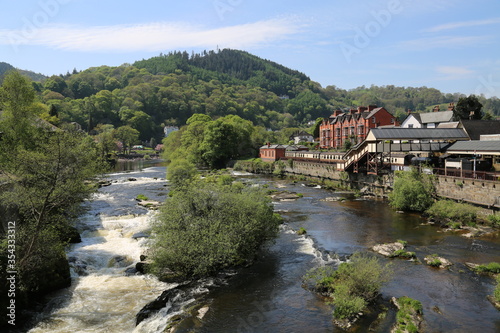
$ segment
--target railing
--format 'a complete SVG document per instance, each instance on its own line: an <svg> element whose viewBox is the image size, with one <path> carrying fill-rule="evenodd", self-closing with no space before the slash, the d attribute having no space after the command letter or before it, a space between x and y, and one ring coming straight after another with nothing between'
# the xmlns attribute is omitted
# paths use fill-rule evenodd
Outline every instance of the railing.
<svg viewBox="0 0 500 333"><path fill-rule="evenodd" d="M459 169L454 169L449 168L445 169L439 168L434 168L433 170L434 174L454 177L463 178L496 181L500 181L500 172L492 172L478 171Z"/></svg>

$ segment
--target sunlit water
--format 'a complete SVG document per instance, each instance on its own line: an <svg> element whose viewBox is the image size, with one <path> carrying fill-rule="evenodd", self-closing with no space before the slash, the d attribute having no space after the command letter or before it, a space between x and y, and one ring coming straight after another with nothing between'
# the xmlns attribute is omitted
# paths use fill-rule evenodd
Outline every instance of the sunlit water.
<svg viewBox="0 0 500 333"><path fill-rule="evenodd" d="M244 182L256 184L269 184L271 188L302 193L304 197L294 201L274 202L275 210L281 213L285 220L277 239L264 247L256 264L220 281L204 280L182 301L185 306L197 300L210 307L203 319L193 317L182 322L176 332L342 332L332 324L332 307L323 299L304 288L302 278L309 269L323 265L336 265L355 251L366 251L378 243L406 240L410 251L415 251L421 260L426 255L436 253L451 260L454 264L450 270L439 270L409 261L381 259L393 262L394 279L381 290L383 298L410 296L423 302L426 332L500 332L500 313L485 298L494 292L493 278L475 275L464 266L464 262L483 263L500 260L500 240L496 237L468 239L452 233L443 233L438 227L421 224L426 221L417 215L395 213L382 201L356 199L345 193L329 191L283 180L237 174ZM73 285L53 295L45 312L41 314L42 320L32 332L162 332L172 316L183 311L172 312L172 303L136 327L135 316L145 304L153 300L164 290L175 287L161 282L150 276L126 274L127 269L133 266L147 245L147 239L131 237L147 229L154 214L136 205L135 196L143 194L154 200L164 201L166 193L165 168L153 167L129 173L121 172L109 175L112 185L101 189L89 206L91 210L80 220L83 242L72 247L68 253L72 267ZM375 332L387 332L395 313L391 310L386 322ZM354 332L367 332L370 322L369 318L361 321ZM303 226L308 232L300 237L295 231ZM346 197L345 201L327 201L332 197Z"/></svg>

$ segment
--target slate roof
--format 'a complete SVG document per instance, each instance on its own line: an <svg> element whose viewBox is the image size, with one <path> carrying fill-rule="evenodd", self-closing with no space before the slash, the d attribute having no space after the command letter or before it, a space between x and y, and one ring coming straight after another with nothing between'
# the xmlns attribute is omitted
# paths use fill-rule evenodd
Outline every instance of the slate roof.
<svg viewBox="0 0 500 333"><path fill-rule="evenodd" d="M452 120L453 116L453 111L440 111L438 112L432 112L420 113L420 119L422 124L433 123L437 123L448 122Z"/></svg>
<svg viewBox="0 0 500 333"><path fill-rule="evenodd" d="M370 134L378 140L427 140L464 140L468 139L468 136L463 129L451 128L442 128L444 129L436 128L374 128L370 130Z"/></svg>
<svg viewBox="0 0 500 333"><path fill-rule="evenodd" d="M500 120L461 120L462 125L465 130L469 136L471 140L480 140L480 135L493 134L500 134Z"/></svg>
<svg viewBox="0 0 500 333"><path fill-rule="evenodd" d="M488 152L500 154L500 141L484 141L475 140L471 141L460 141L456 142L447 149L448 153L456 151L467 151L472 152L476 151L481 152Z"/></svg>

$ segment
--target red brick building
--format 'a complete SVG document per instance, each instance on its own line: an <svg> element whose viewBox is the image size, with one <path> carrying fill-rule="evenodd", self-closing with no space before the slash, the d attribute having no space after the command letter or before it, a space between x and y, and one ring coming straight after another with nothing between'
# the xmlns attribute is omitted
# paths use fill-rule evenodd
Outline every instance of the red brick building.
<svg viewBox="0 0 500 333"><path fill-rule="evenodd" d="M300 145L278 145L280 144L274 145L268 144L260 147L259 153L259 157L264 161L269 162L273 162L279 160L284 157L287 150L299 151L302 150L308 150L308 148L304 146Z"/></svg>
<svg viewBox="0 0 500 333"><path fill-rule="evenodd" d="M356 109L352 109L346 112L339 110L335 111L328 119L324 119L320 127L320 148L334 148L339 149L343 148L346 141L350 141L353 145L363 141L368 133L369 129L384 126L397 126L397 119L384 108L371 105L367 107L359 107Z"/></svg>

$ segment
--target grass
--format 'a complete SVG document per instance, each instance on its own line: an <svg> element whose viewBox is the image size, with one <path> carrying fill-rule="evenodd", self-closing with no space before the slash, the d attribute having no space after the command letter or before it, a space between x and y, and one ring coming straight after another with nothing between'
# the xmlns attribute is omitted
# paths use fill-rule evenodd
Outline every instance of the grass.
<svg viewBox="0 0 500 333"><path fill-rule="evenodd" d="M302 227L297 231L298 236L299 235L303 235L307 233L306 229Z"/></svg>
<svg viewBox="0 0 500 333"><path fill-rule="evenodd" d="M146 201L150 199L146 196L142 194L138 194L140 195L137 195L136 199L142 201Z"/></svg>
<svg viewBox="0 0 500 333"><path fill-rule="evenodd" d="M475 271L482 273L489 273L496 274L500 274L500 263L495 262L491 262L489 263L484 265L480 265L475 268Z"/></svg>
<svg viewBox="0 0 500 333"><path fill-rule="evenodd" d="M450 200L439 200L434 203L426 212L429 216L449 226L449 227L456 228L458 223L461 225L475 226L475 224L478 212L478 208L468 204L460 203L455 202Z"/></svg>
<svg viewBox="0 0 500 333"><path fill-rule="evenodd" d="M406 251L403 249L396 251L389 256L392 258L396 257L408 259L412 259L416 258L416 256L415 252L412 252Z"/></svg>
<svg viewBox="0 0 500 333"><path fill-rule="evenodd" d="M423 308L421 302L417 300L405 296L397 299L398 306L399 304L399 309L396 315L396 326L395 332L406 332L415 333L419 332L418 328L418 324L416 321L416 317L423 314Z"/></svg>
<svg viewBox="0 0 500 333"><path fill-rule="evenodd" d="M433 254L428 257L434 258L429 262L428 261L428 265L433 267L437 267L441 266L442 263L440 259L439 259L437 254Z"/></svg>

